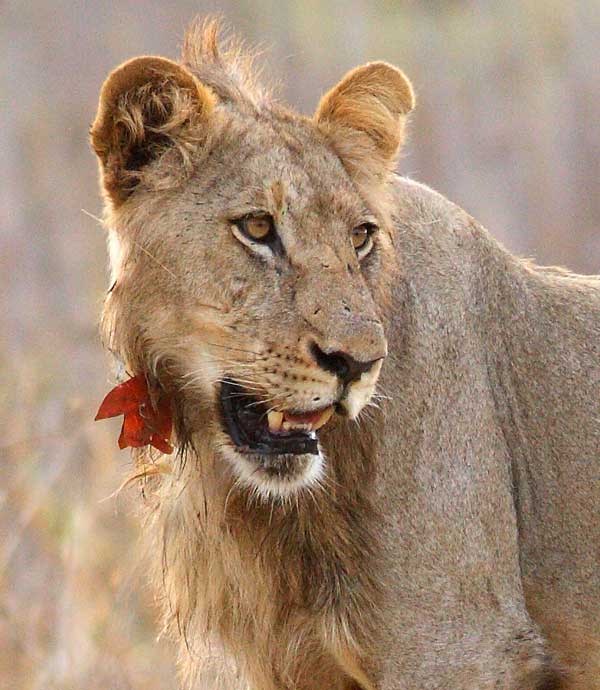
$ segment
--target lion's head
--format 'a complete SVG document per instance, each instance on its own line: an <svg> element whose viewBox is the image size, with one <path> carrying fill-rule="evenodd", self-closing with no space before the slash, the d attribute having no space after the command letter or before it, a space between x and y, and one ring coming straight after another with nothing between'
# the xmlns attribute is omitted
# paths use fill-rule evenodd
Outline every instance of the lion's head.
<svg viewBox="0 0 600 690"><path fill-rule="evenodd" d="M232 464L237 478L265 494L281 495L318 480L324 465L317 432L334 413L356 418L372 398L387 349L384 331L387 293L391 277L392 238L387 209L388 178L402 141L405 117L414 105L411 86L400 70L379 61L354 70L323 97L312 119L286 111L252 83L243 57L233 48L224 54L217 51L214 26L195 30L185 45L182 65L157 57L140 57L118 67L105 82L91 136L100 164L107 205L113 285L106 302L104 320L108 343L134 374L143 373L170 391L178 402L180 436L199 432Z"/></svg>

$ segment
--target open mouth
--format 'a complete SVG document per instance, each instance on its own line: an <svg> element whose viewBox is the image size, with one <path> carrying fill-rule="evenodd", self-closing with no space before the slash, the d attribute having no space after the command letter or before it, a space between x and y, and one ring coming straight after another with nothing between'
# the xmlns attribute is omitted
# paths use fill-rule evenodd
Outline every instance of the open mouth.
<svg viewBox="0 0 600 690"><path fill-rule="evenodd" d="M225 429L237 448L242 452L264 455L303 454L319 454L317 431L327 423L333 414L333 406L301 413L290 411L268 411L267 406L252 396L234 381L226 380L221 385L220 395Z"/></svg>

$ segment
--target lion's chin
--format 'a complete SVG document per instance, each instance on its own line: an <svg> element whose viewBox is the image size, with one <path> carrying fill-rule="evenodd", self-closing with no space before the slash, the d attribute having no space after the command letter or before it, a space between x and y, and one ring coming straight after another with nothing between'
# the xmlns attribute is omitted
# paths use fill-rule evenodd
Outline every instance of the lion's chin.
<svg viewBox="0 0 600 690"><path fill-rule="evenodd" d="M302 491L320 486L324 473L324 457L320 449L317 453L296 454L266 455L239 452L233 445L227 443L221 446L225 459L232 465L239 484L250 489L255 496L263 500L274 500L286 499Z"/></svg>

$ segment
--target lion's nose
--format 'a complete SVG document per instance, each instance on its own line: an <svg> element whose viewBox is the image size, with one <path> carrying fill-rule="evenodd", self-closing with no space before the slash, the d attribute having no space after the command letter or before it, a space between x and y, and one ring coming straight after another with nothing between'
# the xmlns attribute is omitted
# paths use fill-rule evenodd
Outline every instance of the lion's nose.
<svg viewBox="0 0 600 690"><path fill-rule="evenodd" d="M357 360L347 353L341 351L325 352L313 341L310 347L311 354L319 366L325 370L335 375L346 385L354 381L359 379L362 374L369 371L381 358L363 362Z"/></svg>

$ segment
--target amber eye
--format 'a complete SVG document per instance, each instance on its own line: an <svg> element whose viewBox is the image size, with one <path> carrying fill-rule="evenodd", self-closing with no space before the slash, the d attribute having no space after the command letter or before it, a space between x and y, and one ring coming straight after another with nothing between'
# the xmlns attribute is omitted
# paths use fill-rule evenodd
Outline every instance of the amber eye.
<svg viewBox="0 0 600 690"><path fill-rule="evenodd" d="M372 237L373 233L377 230L377 226L372 223L364 223L353 229L351 236L353 246L359 258L361 258L369 252L373 245Z"/></svg>
<svg viewBox="0 0 600 690"><path fill-rule="evenodd" d="M360 226L354 229L352 233L352 241L354 248L358 250L365 245L369 238L369 233L368 229L364 226Z"/></svg>
<svg viewBox="0 0 600 690"><path fill-rule="evenodd" d="M247 216L236 221L235 224L240 231L249 239L255 242L269 242L274 239L275 233L273 219L270 215L266 214L265 215Z"/></svg>

